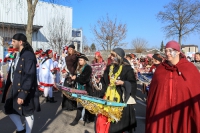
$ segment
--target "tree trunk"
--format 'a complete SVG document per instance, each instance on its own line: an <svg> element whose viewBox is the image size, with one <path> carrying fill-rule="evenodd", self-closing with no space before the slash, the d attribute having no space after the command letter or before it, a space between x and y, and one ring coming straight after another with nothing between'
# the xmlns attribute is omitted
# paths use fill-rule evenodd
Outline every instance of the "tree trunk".
<svg viewBox="0 0 200 133"><path fill-rule="evenodd" d="M181 45L182 42L182 37L183 36L179 35L179 43L181 47L182 43Z"/></svg>
<svg viewBox="0 0 200 133"><path fill-rule="evenodd" d="M27 8L28 12L28 17L26 31L27 40L32 47L32 40L33 26L33 21L35 13L35 10L38 0L35 0L33 4L32 0L27 0L28 10Z"/></svg>

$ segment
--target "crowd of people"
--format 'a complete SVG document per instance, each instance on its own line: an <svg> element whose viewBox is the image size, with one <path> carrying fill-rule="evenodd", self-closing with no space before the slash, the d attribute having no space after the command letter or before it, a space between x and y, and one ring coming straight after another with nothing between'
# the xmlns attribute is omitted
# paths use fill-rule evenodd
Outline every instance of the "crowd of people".
<svg viewBox="0 0 200 133"><path fill-rule="evenodd" d="M108 122L108 118L101 114L96 115L91 114L89 110L85 110L83 119L86 123L95 122L95 133L121 133L126 132L133 133L137 125L134 105L135 105L138 75L138 73L153 73L153 77L150 84L143 83L143 93L147 92L148 96L147 100L146 121L146 133L174 133L178 132L185 133L200 133L200 93L199 89L200 85L198 81L200 77L200 53L195 53L195 60L190 62L181 51L180 46L177 42L173 41L168 42L163 55L156 53L151 57L143 57L139 58L133 53L126 54L122 48L116 48L112 50L108 58L104 59L99 51L95 52L94 58L91 62L86 55L76 51L73 44L64 47L60 56L54 51L50 49L45 50L41 49L34 51L28 42L25 34L17 33L12 37L12 46L8 50L8 54L4 60L0 60L1 66L8 64L7 73L0 73L0 89L4 86L2 103L5 103L4 108L4 113L9 116L17 128L17 133L30 133L34 122L33 111L40 111L39 94L39 90L43 93L46 103L52 104L57 102L54 96L54 91L58 90L57 85L65 86L70 88L74 88L78 90L85 90L90 96L120 103L126 103L127 105L122 111L122 116L119 122ZM73 126L77 125L82 116L82 111L84 110L84 106L68 97L63 92L61 108L66 111L71 111L76 110L76 115L74 119L69 125ZM26 121L26 129L23 126L19 116L24 116Z"/></svg>

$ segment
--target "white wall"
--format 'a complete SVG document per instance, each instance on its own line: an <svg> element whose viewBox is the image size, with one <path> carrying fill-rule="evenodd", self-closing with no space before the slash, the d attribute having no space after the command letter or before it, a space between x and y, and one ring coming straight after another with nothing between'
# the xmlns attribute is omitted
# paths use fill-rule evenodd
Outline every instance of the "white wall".
<svg viewBox="0 0 200 133"><path fill-rule="evenodd" d="M52 4L45 2L38 2L36 9L34 20L34 25L44 26L38 32L34 32L33 35L33 47L34 49L39 48L46 48L48 47L47 43L48 33L48 25L51 20L56 17L64 17L65 20L68 24L71 29L72 29L72 9L73 8L64 6L53 4ZM0 0L0 22L10 23L23 24L27 24L27 15L28 17L27 9L27 0ZM3 52L1 51L0 51L1 54ZM71 33L70 36L71 38Z"/></svg>

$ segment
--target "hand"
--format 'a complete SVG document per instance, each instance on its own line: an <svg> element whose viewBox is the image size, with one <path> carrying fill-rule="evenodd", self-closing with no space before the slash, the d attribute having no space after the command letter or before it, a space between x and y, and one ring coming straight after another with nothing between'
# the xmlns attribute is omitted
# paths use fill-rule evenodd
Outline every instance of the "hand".
<svg viewBox="0 0 200 133"><path fill-rule="evenodd" d="M1 79L2 83L4 80L2 77Z"/></svg>
<svg viewBox="0 0 200 133"><path fill-rule="evenodd" d="M21 105L24 103L24 100L20 98L18 98L17 102L20 106Z"/></svg>
<svg viewBox="0 0 200 133"><path fill-rule="evenodd" d="M115 85L123 85L124 83L124 81L120 80L116 80Z"/></svg>
<svg viewBox="0 0 200 133"><path fill-rule="evenodd" d="M75 74L74 76L71 76L72 81L73 80L77 79L76 78Z"/></svg>
<svg viewBox="0 0 200 133"><path fill-rule="evenodd" d="M62 53L62 57L65 57L67 55L64 53Z"/></svg>
<svg viewBox="0 0 200 133"><path fill-rule="evenodd" d="M96 83L99 83L100 82L100 78L95 78Z"/></svg>

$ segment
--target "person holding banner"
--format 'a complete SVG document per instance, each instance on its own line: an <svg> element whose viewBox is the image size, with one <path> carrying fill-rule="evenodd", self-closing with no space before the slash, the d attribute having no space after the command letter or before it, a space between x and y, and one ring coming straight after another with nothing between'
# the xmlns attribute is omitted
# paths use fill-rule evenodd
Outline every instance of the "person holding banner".
<svg viewBox="0 0 200 133"><path fill-rule="evenodd" d="M125 53L123 49L119 48L115 48L111 53L110 57L112 62L111 63L106 69L103 76L101 80L102 85L102 89L104 89L105 93L104 97L103 99L115 102L122 103L126 103L128 107L124 107L122 112L122 116L120 120L118 122L114 121L109 122L107 117L101 114L98 114L95 124L95 127L96 133L122 133L126 131L130 132L128 133L133 133L136 127L136 122L134 104L136 104L135 99L136 90L137 86L136 80L133 69L132 68L128 61L123 57L125 57Z"/></svg>

